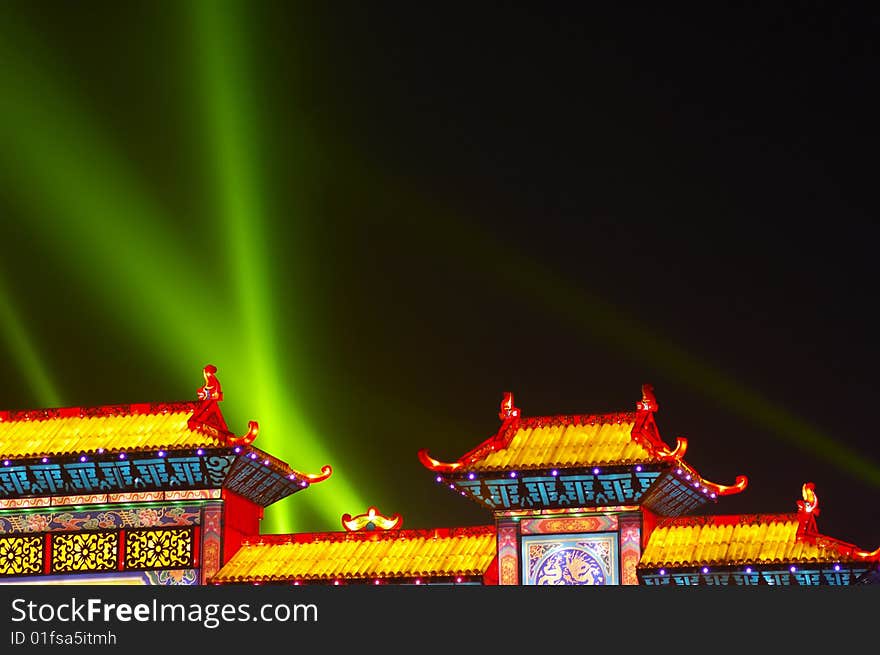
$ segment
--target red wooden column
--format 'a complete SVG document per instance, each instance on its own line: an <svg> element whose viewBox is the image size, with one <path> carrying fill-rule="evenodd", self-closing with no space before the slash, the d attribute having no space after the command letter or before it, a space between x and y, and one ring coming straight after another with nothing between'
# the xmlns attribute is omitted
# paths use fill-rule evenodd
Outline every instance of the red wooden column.
<svg viewBox="0 0 880 655"><path fill-rule="evenodd" d="M520 585L519 564L519 535L518 522L499 518L497 525L498 558L498 585Z"/></svg>
<svg viewBox="0 0 880 655"><path fill-rule="evenodd" d="M642 519L641 512L631 512L619 515L620 555L620 567L621 577L620 581L622 585L638 585L637 568L641 555L641 533Z"/></svg>

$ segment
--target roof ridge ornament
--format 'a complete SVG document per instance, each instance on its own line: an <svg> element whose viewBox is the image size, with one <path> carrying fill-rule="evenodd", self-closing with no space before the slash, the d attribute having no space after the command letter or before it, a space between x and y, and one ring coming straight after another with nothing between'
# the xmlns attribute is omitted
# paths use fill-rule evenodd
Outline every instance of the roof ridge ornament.
<svg viewBox="0 0 880 655"><path fill-rule="evenodd" d="M642 411L657 412L659 408L653 389L653 384L642 384L642 400L636 403L636 409Z"/></svg>
<svg viewBox="0 0 880 655"><path fill-rule="evenodd" d="M812 482L805 482L802 487L802 500L797 500L798 514L802 531L809 533L817 533L816 516L820 514L818 497L815 491L815 484Z"/></svg>
<svg viewBox="0 0 880 655"><path fill-rule="evenodd" d="M520 416L520 409L515 406L513 392L508 391L504 392L500 407L499 417L502 421L506 421L519 418Z"/></svg>
<svg viewBox="0 0 880 655"><path fill-rule="evenodd" d="M243 436L232 436L228 438L228 443L231 445L250 445L257 437L259 430L258 422L251 420L248 424L248 430Z"/></svg>
<svg viewBox="0 0 880 655"><path fill-rule="evenodd" d="M198 399L207 401L210 400L219 401L223 399L222 389L219 381L216 376L217 371L217 367L211 364L207 364L203 369L203 375L205 380L205 384L197 390Z"/></svg>
<svg viewBox="0 0 880 655"><path fill-rule="evenodd" d="M347 532L370 531L385 531L402 528L402 519L401 515L397 513L389 517L380 514L378 510L375 506L370 506L366 513L354 516L354 517L347 513L342 515L342 524Z"/></svg>
<svg viewBox="0 0 880 655"><path fill-rule="evenodd" d="M679 461L685 456L688 446L688 439L685 437L676 437L676 447L671 451L665 444L660 448L657 449L657 455L662 459L666 461Z"/></svg>

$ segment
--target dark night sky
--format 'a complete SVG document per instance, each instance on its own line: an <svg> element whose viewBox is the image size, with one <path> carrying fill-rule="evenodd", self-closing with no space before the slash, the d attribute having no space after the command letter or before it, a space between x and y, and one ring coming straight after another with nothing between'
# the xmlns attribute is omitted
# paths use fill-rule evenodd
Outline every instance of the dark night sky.
<svg viewBox="0 0 880 655"><path fill-rule="evenodd" d="M632 409L643 382L653 382L661 407L657 420L668 443L687 435L691 448L687 460L711 480L730 483L740 472L750 476L750 489L715 506L719 513L793 511L804 480L816 482L822 531L872 549L880 545L878 489L701 393L699 384L598 338L568 314L508 285L492 270L528 265L610 304L641 326L875 462L880 461L874 425L877 318L873 310L878 230L874 159L878 151L877 14L816 2L793 8L702 12L542 3L516 9L408 5L322 8L262 3L251 9L260 112L272 135L267 175L276 190L275 252L282 261L308 234L312 270L307 310L278 303L290 321L303 314L314 334L303 398L322 434L354 443L364 457L360 480L381 480L380 509L402 512L409 527L484 522L488 514L435 487L414 456L422 446L451 461L496 430L501 391L512 389L525 415ZM182 28L167 4L87 5L85 10L19 3L11 9L56 48L113 137L124 145L159 197L183 216L197 211L204 184L196 157L174 143L187 137L186 76L175 64ZM81 404L115 401L113 378L123 376L129 360L110 353L103 360L67 355L68 379L88 366L101 372L81 380ZM4 231L2 270L19 298L45 292L45 280L24 273L35 252L13 241ZM51 338L56 351L89 350L90 326L71 314ZM34 404L13 381L19 374L8 359L3 365L5 407ZM305 192L310 206L308 226L293 227L282 218ZM133 356L145 372L144 394L163 387L146 354ZM28 222L27 214L9 203L8 220Z"/></svg>

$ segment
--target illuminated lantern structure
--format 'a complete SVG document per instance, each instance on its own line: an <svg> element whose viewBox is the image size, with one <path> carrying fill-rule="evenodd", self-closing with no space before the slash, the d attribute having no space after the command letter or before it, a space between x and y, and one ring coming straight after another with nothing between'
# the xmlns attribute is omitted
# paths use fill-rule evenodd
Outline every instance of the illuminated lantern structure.
<svg viewBox="0 0 880 655"><path fill-rule="evenodd" d="M375 507L356 517L343 516L343 531L267 536L248 540L212 580L216 583L346 584L655 585L736 584L743 585L849 585L875 576L880 551L869 552L820 534L817 528L818 501L813 484L804 484L797 512L786 514L692 516L725 496L745 491L747 479L741 475L730 486L709 481L684 460L688 442L680 437L672 449L662 440L654 417L659 408L651 386L645 385L635 410L605 414L524 417L509 392L504 394L499 415L502 423L496 433L454 462L440 462L423 450L417 455L439 486L477 503L491 512L493 522L483 527L403 531L399 517L383 517Z"/></svg>
<svg viewBox="0 0 880 655"><path fill-rule="evenodd" d="M498 583L504 585L704 585L846 585L868 580L877 567L880 551L868 552L817 532L818 501L812 483L805 484L797 513L779 514L694 516L690 515L725 496L742 492L749 481L742 475L730 486L709 481L683 459L689 442L680 437L672 450L662 441L654 416L659 408L651 386L645 385L635 411L605 414L523 417L507 392L502 403L501 425L497 433L452 463L439 462L421 450L419 460L436 475L436 482L491 510L497 531Z"/></svg>
<svg viewBox="0 0 880 655"><path fill-rule="evenodd" d="M205 584L236 551L244 538L258 534L264 507L329 476L329 466L319 475L305 475L252 445L259 427L252 421L246 434L240 438L228 429L218 404L223 399L213 366L206 366L204 386L198 390L198 401L0 412L0 582L110 582L144 584Z"/></svg>
<svg viewBox="0 0 880 655"><path fill-rule="evenodd" d="M247 540L235 555L212 580L215 584L242 583L326 584L335 585L358 584L468 585L496 583L496 535L494 526L408 530L401 529L401 517L383 517L373 507L367 513L355 517L343 516L343 531L286 535L270 535Z"/></svg>
<svg viewBox="0 0 880 655"><path fill-rule="evenodd" d="M482 527L404 529L400 515L385 516L375 506L358 515L343 515L341 530L331 532L259 535L263 507L330 476L329 465L318 475L302 474L252 445L259 429L254 421L240 438L228 429L218 406L223 394L214 367L208 366L195 402L0 413L0 581L82 581L203 584L368 585L847 585L877 581L880 550L868 552L818 532L819 499L813 483L804 483L796 511L786 514L694 515L726 496L743 492L749 481L740 475L732 485L709 481L685 461L688 441L680 437L672 449L662 440L655 418L659 405L648 384L634 410L603 414L524 417L510 392L503 394L497 432L453 462L441 462L422 450L417 456L439 487L483 506L492 518Z"/></svg>

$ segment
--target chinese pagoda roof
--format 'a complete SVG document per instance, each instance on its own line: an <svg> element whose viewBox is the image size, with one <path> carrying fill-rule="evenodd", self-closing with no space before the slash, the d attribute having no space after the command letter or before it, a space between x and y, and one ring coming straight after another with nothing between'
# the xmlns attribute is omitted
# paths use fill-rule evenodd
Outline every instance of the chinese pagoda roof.
<svg viewBox="0 0 880 655"><path fill-rule="evenodd" d="M683 453L686 444L672 452L660 438L653 419L656 403L649 385L645 385L642 402L638 403L636 411L608 413L522 417L519 408L513 407L513 396L509 391L505 394L500 415L502 422L498 432L452 463L445 463L432 459L424 449L419 454L419 458L427 468L440 472L452 472L459 469L479 471L498 471L658 463Z"/></svg>
<svg viewBox="0 0 880 655"><path fill-rule="evenodd" d="M304 474L252 445L260 426L252 420L245 435L237 436L229 430L218 404L222 397L215 367L209 365L204 368L205 385L197 390L198 400L166 403L149 403L10 411L0 411L0 499L46 496L194 488L226 488L264 506L329 477L331 469L326 465L320 474Z"/></svg>
<svg viewBox="0 0 880 655"><path fill-rule="evenodd" d="M632 433L635 423L635 414L533 417L526 418L508 428L507 433L463 457L459 461L473 470L524 470L534 468L592 466L600 465L650 463L661 461L656 449L633 438Z"/></svg>
<svg viewBox="0 0 880 655"><path fill-rule="evenodd" d="M676 515L688 512L720 496L738 493L747 488L747 477L738 476L734 485L723 485L708 481L683 460L689 442L677 437L675 448L669 448L660 436L654 415L658 407L651 385L643 385L641 400L634 411L608 413L522 417L509 391L504 395L499 416L503 421L497 433L451 463L438 461L422 450L417 454L423 466L439 474L436 480L492 508L533 507L540 503L556 503L564 495L569 504L579 488L583 490L576 502L591 504L593 490L602 488L601 496L613 504L629 503L644 498L650 508L664 515ZM636 477L623 482L636 493L622 492L611 498L602 485L615 485L627 469ZM502 493L496 488L500 486L511 487ZM496 484L483 486L481 480ZM561 482L550 485L555 478Z"/></svg>
<svg viewBox="0 0 880 655"><path fill-rule="evenodd" d="M460 582L483 578L489 570L497 551L495 526L444 528L416 530L397 529L373 531L310 533L283 535L268 535L244 541L242 546L212 579L212 583L262 583L273 582L330 583L386 581L420 583L440 580Z"/></svg>
<svg viewBox="0 0 880 655"><path fill-rule="evenodd" d="M800 513L780 514L728 515L689 517L662 520L652 531L640 561L639 568L711 566L731 566L753 564L839 563L874 561L878 559L878 550L872 553L860 550L857 546L823 535L814 530Z"/></svg>
<svg viewBox="0 0 880 655"><path fill-rule="evenodd" d="M221 446L226 445L231 435L215 403L207 400L208 407L203 407L203 401L157 404L139 404L92 407L76 407L12 412L6 411L0 412L0 457L16 458L71 454L96 453L107 451L144 451Z"/></svg>

